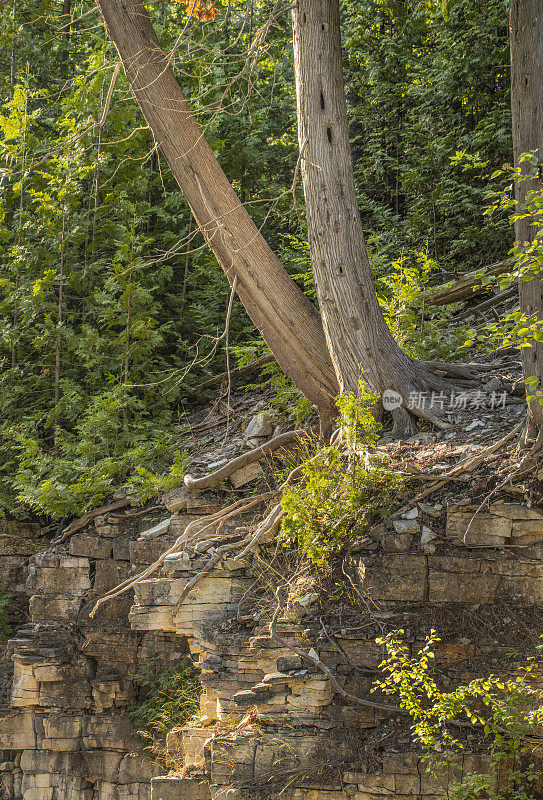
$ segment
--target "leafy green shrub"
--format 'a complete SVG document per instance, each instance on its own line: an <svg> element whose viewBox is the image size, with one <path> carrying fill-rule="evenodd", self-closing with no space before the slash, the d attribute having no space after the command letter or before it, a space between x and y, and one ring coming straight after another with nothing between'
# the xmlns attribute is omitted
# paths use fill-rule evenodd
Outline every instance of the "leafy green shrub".
<svg viewBox="0 0 543 800"><path fill-rule="evenodd" d="M540 277L543 266L543 195L539 189L528 189L522 204L515 197L515 184L525 181L535 181L538 186L540 165L537 151L520 154L518 166L506 165L492 174L491 178L498 182L498 188L493 188L486 193L486 199L490 202L484 213L490 217L498 212L508 216L511 226L519 219L530 218L534 237L528 242L516 242L509 252L513 260L512 268L496 277L482 277L482 285L496 284L500 289L505 289L519 281L528 282L536 277ZM503 315L497 320L467 331L465 346L470 346L476 342L485 346L489 351L501 347L515 346L520 349L533 346L535 342L543 342L543 321L537 318L537 314L529 315L519 309ZM536 376L527 376L528 401L536 399L543 405L543 393Z"/></svg>
<svg viewBox="0 0 543 800"><path fill-rule="evenodd" d="M424 252L414 251L402 256L391 263L388 273L378 280L378 296L387 324L399 345L412 357L421 358L439 357L445 359L454 358L465 337L462 328L446 324L455 311L449 307L426 306L425 300L432 273L440 274L439 265Z"/></svg>
<svg viewBox="0 0 543 800"><path fill-rule="evenodd" d="M59 429L56 433L56 448L47 448L22 425L11 427L0 439L5 446L4 452L11 452L14 463L10 486L22 503L55 519L76 516L99 504L108 496L119 490L124 490L142 502L181 483L188 456L179 447L179 437L170 420L147 420L138 400L114 389L94 399L81 416L73 435ZM124 424L123 415L128 405L132 419L128 426Z"/></svg>
<svg viewBox="0 0 543 800"><path fill-rule="evenodd" d="M506 680L493 675L486 678L478 678L449 692L441 691L431 668L434 647L440 640L433 630L417 655L411 656L409 644L402 640L403 629L376 640L387 650L387 656L380 665L385 677L375 682L375 687L396 698L397 704L411 715L413 737L423 748L428 769L435 777L448 778L447 799L452 800L473 800L480 797L492 800L534 800L529 786L538 776L534 763L530 761L529 755L537 728L543 720L543 694L534 684L535 658L528 659L515 676ZM467 727L472 735L467 741L468 748L473 747L473 736L477 735L479 747L484 747L490 758L488 772L456 775L454 768L459 756L466 747L466 739L458 736L457 732Z"/></svg>
<svg viewBox="0 0 543 800"><path fill-rule="evenodd" d="M199 713L202 688L199 682L198 674L190 662L181 661L173 671L167 670L157 671L156 659L152 659L144 664L142 670L134 676L134 682L141 688L143 697L129 707L127 714L142 739L146 744L146 750L158 760L165 759L165 739L169 731L186 723Z"/></svg>
<svg viewBox="0 0 543 800"><path fill-rule="evenodd" d="M339 422L342 435L342 446L335 444L321 448L302 465L302 484L286 487L281 503L285 513L280 538L286 545L298 543L308 559L316 564L324 564L331 554L339 551L349 539L361 534L374 518L386 516L390 511L392 503L402 485L402 478L392 471L386 460L370 453L370 447L375 444L380 428L373 416L372 409L378 398L360 383L359 394L347 393L339 397L336 404L340 413Z"/></svg>

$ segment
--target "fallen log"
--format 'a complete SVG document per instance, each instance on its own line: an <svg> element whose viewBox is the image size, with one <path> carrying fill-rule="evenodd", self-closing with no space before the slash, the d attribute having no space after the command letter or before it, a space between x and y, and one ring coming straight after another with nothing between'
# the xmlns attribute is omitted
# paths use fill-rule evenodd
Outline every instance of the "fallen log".
<svg viewBox="0 0 543 800"><path fill-rule="evenodd" d="M441 286L430 289L425 298L425 304L438 306L445 305L469 299L484 291L485 287L481 285L482 279L486 277L496 277L510 270L514 264L513 259L507 259L478 270L473 271L462 276L458 279Z"/></svg>
<svg viewBox="0 0 543 800"><path fill-rule="evenodd" d="M280 448L291 444L297 441L303 432L294 430L279 435L266 442L262 445L247 452L234 459L224 466L206 476L199 478L193 478L190 474L186 474L184 478L185 486L192 491L200 490L212 487L217 485L238 470L247 465L263 458L270 453Z"/></svg>
<svg viewBox="0 0 543 800"><path fill-rule="evenodd" d="M474 306L467 308L453 318L453 321L460 321L480 312L490 309L504 301L518 295L518 286L516 283L507 289L500 292L494 296Z"/></svg>

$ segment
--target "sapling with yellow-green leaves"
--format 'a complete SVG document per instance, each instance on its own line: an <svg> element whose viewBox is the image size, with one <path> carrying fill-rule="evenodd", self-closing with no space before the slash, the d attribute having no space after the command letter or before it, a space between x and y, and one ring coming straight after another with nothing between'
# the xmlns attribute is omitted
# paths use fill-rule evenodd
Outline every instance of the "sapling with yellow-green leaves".
<svg viewBox="0 0 543 800"><path fill-rule="evenodd" d="M285 514L279 536L286 546L298 544L307 558L315 564L322 565L335 553L364 532L371 522L387 515L402 485L402 477L393 471L386 460L372 452L381 427L371 412L379 397L369 391L361 380L358 393L350 392L340 395L337 401L339 434L337 443L321 447L302 464L302 483L286 488L281 502Z"/></svg>
<svg viewBox="0 0 543 800"><path fill-rule="evenodd" d="M491 800L535 800L532 785L538 776L533 750L538 745L537 728L543 721L543 693L534 680L539 660L533 655L508 678L492 675L477 678L450 691L441 690L434 664L436 646L441 640L432 629L420 650L413 655L401 629L375 640L386 649L386 656L380 665L383 677L375 681L373 691L379 690L394 697L398 706L408 712L412 720L411 730L414 741L422 747L428 771L443 782L448 800L473 800L480 797ZM462 770L462 753L474 750L487 756L487 770L479 772Z"/></svg>

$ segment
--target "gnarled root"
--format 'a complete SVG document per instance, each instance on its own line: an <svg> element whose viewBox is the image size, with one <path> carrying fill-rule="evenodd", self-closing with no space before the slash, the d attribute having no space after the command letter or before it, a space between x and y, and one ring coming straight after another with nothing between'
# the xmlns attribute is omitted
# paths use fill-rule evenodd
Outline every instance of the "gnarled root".
<svg viewBox="0 0 543 800"><path fill-rule="evenodd" d="M249 499L243 499L214 514L199 518L187 526L184 532L169 549L168 549L152 564L140 573L124 581L97 600L90 614L91 619L95 615L99 607L105 602L113 599L133 588L139 583L149 577L160 568L168 556L179 553L187 547L193 546L199 541L204 538L203 534L211 528L217 526L217 531L214 536L207 538L214 538L220 535L219 530L226 520L243 513L261 503L269 500L277 496L279 491L265 493ZM234 546L239 547L241 542Z"/></svg>
<svg viewBox="0 0 543 800"><path fill-rule="evenodd" d="M262 445L247 452L232 460L219 469L201 478L193 478L190 474L185 475L184 480L185 485L188 489L196 491L206 489L217 485L234 473L240 469L250 464L260 460L270 453L294 443L300 439L301 432L293 430L286 432L275 437L266 442Z"/></svg>

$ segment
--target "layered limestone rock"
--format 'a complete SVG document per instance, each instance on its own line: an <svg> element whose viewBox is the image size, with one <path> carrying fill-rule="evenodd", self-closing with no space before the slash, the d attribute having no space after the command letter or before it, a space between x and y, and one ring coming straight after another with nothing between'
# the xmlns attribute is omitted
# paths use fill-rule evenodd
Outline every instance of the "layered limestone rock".
<svg viewBox="0 0 543 800"><path fill-rule="evenodd" d="M387 796L403 800L434 800L443 795L442 787L428 775L411 746L408 718L344 699L323 672L292 650L311 651L332 671L340 688L362 699L379 700L370 690L384 652L374 640L388 630L402 628L414 654L432 627L444 638L435 654L445 686L489 672L513 670L532 646L524 630L542 630L543 617L543 517L535 510L512 504L497 505L473 518L474 509L456 506L447 513L423 507L407 532L388 522L343 565L343 589L332 583L335 600L326 604L326 592L307 592L278 615L273 636L269 626L275 605L261 588L274 574L275 545L266 545L239 558L224 558L179 601L182 591L214 557L216 524L208 529L208 540L165 559L160 569L130 592L107 603L91 621L88 613L97 597L157 559L197 515L217 509L212 499L188 498L182 491L166 500L175 513L170 519L127 525L117 516L104 517L66 543L36 555L29 570L30 619L9 642L14 667L9 699L0 718L1 776L5 800L268 800L380 800ZM187 652L199 668L203 690L199 722L172 730L168 737L169 761L178 774L166 776L145 756L125 713L137 694L133 678L146 660L171 669ZM456 775L485 766L482 755L467 752L455 767ZM355 592L364 600L356 607L342 606L341 591ZM239 519L220 532L227 535L238 534Z"/></svg>
<svg viewBox="0 0 543 800"><path fill-rule="evenodd" d="M29 607L28 621L8 643L14 669L7 701L0 711L0 733L2 798L13 800L149 800L151 779L159 770L147 756L125 713L137 695L134 677L143 663L152 660L158 669L172 668L188 652L185 639L162 631L148 633L132 631L127 620L132 598L128 595L116 599L90 620L89 611L97 598L134 572L151 563L166 545L168 534L158 542L150 537L141 539L139 531L150 523L128 527L115 518L97 517L94 526L73 536L69 542L37 554L25 568Z"/></svg>
<svg viewBox="0 0 543 800"><path fill-rule="evenodd" d="M258 565L227 560L200 581L180 605L177 599L186 583L206 566L207 556L187 552L168 559L161 574L137 587L130 620L141 629L175 631L187 637L193 658L198 661L203 687L201 723L171 732L168 745L190 777L154 778L152 799L269 800L273 797L321 800L381 800L384 795L407 800L433 800L443 796L441 785L427 773L415 752L390 752L410 745L408 722L401 716L343 700L323 673L298 656L291 647L316 654L350 695L376 700L369 692L384 652L374 641L383 630L409 625L407 636L415 654L431 627L446 633L443 643L435 650L444 685L476 678L482 671L512 671L522 658L522 645L512 657L507 632L528 623L535 632L543 621L543 565L534 546L543 541L543 517L529 508L505 503L474 519L474 509L453 507L432 538L432 551L427 552L428 537L413 535L407 553L389 552L386 537L399 535L396 528L382 530L378 544L370 538L343 568L356 591L367 600L367 610L331 636L318 616L317 595L309 594L276 621L275 637L270 635L271 609L247 613L246 607ZM468 752L456 768L456 776L485 767L484 755ZM466 638L468 616L472 616L477 635ZM531 536L526 549L514 546L524 535Z"/></svg>

